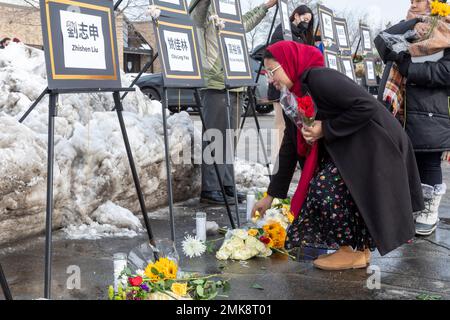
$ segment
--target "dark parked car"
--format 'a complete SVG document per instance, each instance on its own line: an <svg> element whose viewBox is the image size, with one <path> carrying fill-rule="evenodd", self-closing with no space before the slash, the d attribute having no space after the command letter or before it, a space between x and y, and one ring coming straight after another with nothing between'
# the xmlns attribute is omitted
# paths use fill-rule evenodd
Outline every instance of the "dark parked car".
<svg viewBox="0 0 450 320"><path fill-rule="evenodd" d="M168 89L169 110L172 112L186 111L190 107L197 106L194 97L194 93L192 89L172 89ZM138 81L137 84L143 93L147 94L151 99L161 101L163 93L162 88L163 79L161 74L162 73L143 75ZM265 70L262 70L256 90L257 105L256 110L260 113L269 113L273 111L273 105L267 98L267 91L268 85ZM260 62L262 57L264 46L259 46L250 55L250 64L254 73L254 77L256 80L256 75L259 70ZM244 100L244 108L247 108L248 102L248 98L245 93Z"/></svg>

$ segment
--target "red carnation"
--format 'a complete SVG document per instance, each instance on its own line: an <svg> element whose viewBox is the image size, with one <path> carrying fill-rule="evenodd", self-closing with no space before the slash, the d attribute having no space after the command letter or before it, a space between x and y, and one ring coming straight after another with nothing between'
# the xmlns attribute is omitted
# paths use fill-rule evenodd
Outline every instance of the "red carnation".
<svg viewBox="0 0 450 320"><path fill-rule="evenodd" d="M138 276L134 278L129 277L131 278L129 278L129 283L133 286L135 287L140 286L143 282L143 281L142 277Z"/></svg>
<svg viewBox="0 0 450 320"><path fill-rule="evenodd" d="M268 245L270 243L271 239L267 237L263 236L261 236L259 240L265 244Z"/></svg>

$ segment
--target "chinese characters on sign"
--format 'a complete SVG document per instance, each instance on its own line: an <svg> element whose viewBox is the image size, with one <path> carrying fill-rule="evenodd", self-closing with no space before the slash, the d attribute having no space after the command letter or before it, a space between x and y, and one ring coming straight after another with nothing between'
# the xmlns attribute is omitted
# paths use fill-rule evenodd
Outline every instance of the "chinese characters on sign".
<svg viewBox="0 0 450 320"><path fill-rule="evenodd" d="M245 62L244 47L242 41L243 40L231 38L224 38L229 60L230 70L232 72L247 72L247 67Z"/></svg>
<svg viewBox="0 0 450 320"><path fill-rule="evenodd" d="M101 17L90 15L60 10L61 20L61 27L63 39L64 55L65 68L99 69L106 69L105 50L105 46L103 34Z"/></svg>
<svg viewBox="0 0 450 320"><path fill-rule="evenodd" d="M164 30L164 41L165 41L168 53L169 67L171 71L188 72L194 72L194 67L191 49L191 46L189 42L188 34L180 32L175 32Z"/></svg>

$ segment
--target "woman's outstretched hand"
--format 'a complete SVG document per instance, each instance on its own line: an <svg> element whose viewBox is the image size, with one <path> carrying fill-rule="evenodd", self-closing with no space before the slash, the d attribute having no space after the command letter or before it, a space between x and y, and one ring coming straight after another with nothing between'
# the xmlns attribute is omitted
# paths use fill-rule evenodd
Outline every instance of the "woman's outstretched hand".
<svg viewBox="0 0 450 320"><path fill-rule="evenodd" d="M305 126L302 127L302 134L306 142L310 143L311 144L320 139L323 137L322 121L315 121L313 126L309 127Z"/></svg>
<svg viewBox="0 0 450 320"><path fill-rule="evenodd" d="M260 200L255 204L253 209L252 212L252 217L256 217L255 216L257 210L262 218L263 217L266 211L271 208L272 203L274 199L273 197L268 195Z"/></svg>

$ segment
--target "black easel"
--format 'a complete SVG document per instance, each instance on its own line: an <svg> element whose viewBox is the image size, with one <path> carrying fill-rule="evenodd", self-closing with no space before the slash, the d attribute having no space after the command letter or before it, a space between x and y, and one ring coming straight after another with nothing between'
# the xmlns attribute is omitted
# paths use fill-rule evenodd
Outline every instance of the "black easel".
<svg viewBox="0 0 450 320"><path fill-rule="evenodd" d="M7 282L6 277L3 271L1 264L0 265L0 283L4 296L6 300L13 300L9 287Z"/></svg>
<svg viewBox="0 0 450 320"><path fill-rule="evenodd" d="M147 214L145 203L133 157L123 117L123 108L120 97L120 92L129 92L135 90L132 88L120 88L116 89L46 89L44 94L40 96L41 100L45 94L49 94L48 141L47 180L46 230L45 251L45 280L44 297L50 300L51 294L52 251L52 229L53 207L53 178L54 156L54 142L55 118L57 115L57 108L58 98L60 94L89 93L111 92L113 95L115 106L130 166L140 205L148 235L151 245L155 245L153 234ZM21 118L22 123L31 110L37 105L36 101L27 112L26 116ZM155 251L155 254L155 259L159 258Z"/></svg>
<svg viewBox="0 0 450 320"><path fill-rule="evenodd" d="M269 178L271 181L271 171L266 149L264 145L264 142L261 135L261 129L258 117L256 111L256 101L257 103L256 94L256 86L252 87L247 87L247 93L249 100L249 105L246 109L240 129L239 136L238 140L240 140L240 135L245 125L245 124L250 108L253 115L257 129L259 138L262 148L265 162L265 166L267 167ZM266 43L265 48L269 46L271 38L275 25L279 9L278 3L277 5L274 16L272 21L271 26ZM261 72L263 68L264 60L262 59L260 63L256 78L255 83L258 84L260 78Z"/></svg>

